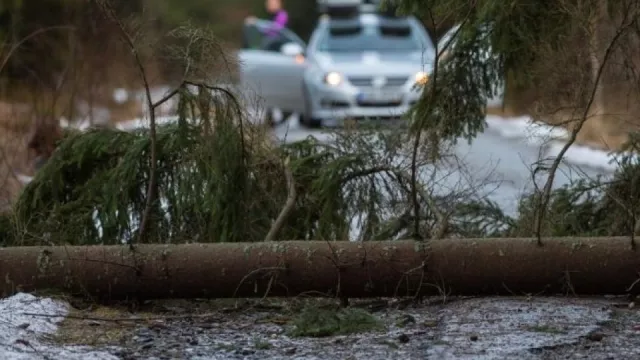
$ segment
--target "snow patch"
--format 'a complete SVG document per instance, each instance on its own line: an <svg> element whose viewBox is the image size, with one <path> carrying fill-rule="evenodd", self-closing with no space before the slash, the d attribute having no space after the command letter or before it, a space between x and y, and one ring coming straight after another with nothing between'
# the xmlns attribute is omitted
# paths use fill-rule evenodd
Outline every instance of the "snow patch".
<svg viewBox="0 0 640 360"><path fill-rule="evenodd" d="M71 122L65 117L61 117L59 121L60 126L63 128L69 128L78 130L82 131L86 131L91 125L91 121L87 118Z"/></svg>
<svg viewBox="0 0 640 360"><path fill-rule="evenodd" d="M4 360L37 359L41 358L54 359L63 359L114 360L118 358L105 352L90 351L88 348L79 346L63 347L52 345L45 340L46 336L54 334L58 330L58 325L69 312L68 304L48 298L39 298L27 293L19 293L8 298L0 299L0 351Z"/></svg>
<svg viewBox="0 0 640 360"><path fill-rule="evenodd" d="M117 103L122 104L129 100L129 94L127 90L123 88L119 88L114 90L113 94L113 98Z"/></svg>
<svg viewBox="0 0 640 360"><path fill-rule="evenodd" d="M609 153L602 150L595 149L579 145L570 146L563 157L564 160L575 165L591 167L612 173L616 171L623 156L631 154L627 153ZM548 152L550 156L557 157L560 153L565 145L565 143L554 142L549 145Z"/></svg>
<svg viewBox="0 0 640 360"><path fill-rule="evenodd" d="M123 131L132 131L137 129L146 128L149 126L149 120L145 118L138 118L132 120L120 122L116 124L116 128ZM179 116L158 116L154 119L156 120L156 125L163 125L177 122Z"/></svg>
<svg viewBox="0 0 640 360"><path fill-rule="evenodd" d="M16 176L19 181L23 184L25 185L29 183L33 180L33 177L20 173L16 173Z"/></svg>
<svg viewBox="0 0 640 360"><path fill-rule="evenodd" d="M504 138L521 138L527 140L528 144L533 145L541 145L545 142L551 140L568 140L570 135L567 130L559 127L555 127L533 121L532 117L524 116L509 118L492 115L486 115L486 121L489 128L497 132Z"/></svg>
<svg viewBox="0 0 640 360"><path fill-rule="evenodd" d="M512 117L512 118L493 115L487 115L486 120L489 129L496 132L501 136L508 139L517 139L524 140L529 146L546 147L547 156L557 157L570 138L570 133L566 129L537 122L534 122L532 118L528 116ZM618 167L618 163L623 156L630 155L630 153L618 153L588 147L583 145L573 144L563 156L563 161L576 165L589 167L611 173L615 172Z"/></svg>

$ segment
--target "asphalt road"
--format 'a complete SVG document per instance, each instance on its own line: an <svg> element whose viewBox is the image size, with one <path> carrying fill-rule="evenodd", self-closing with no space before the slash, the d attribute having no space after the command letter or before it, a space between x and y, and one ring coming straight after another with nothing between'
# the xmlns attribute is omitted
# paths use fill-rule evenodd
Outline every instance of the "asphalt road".
<svg viewBox="0 0 640 360"><path fill-rule="evenodd" d="M439 182L440 186L448 188L474 187L479 191L478 195L488 197L499 204L508 215L516 215L518 200L522 194L535 188L532 176L533 170L544 158L544 164L550 164L564 142L550 140L551 130L541 130L543 134L536 137L527 134L516 122L521 121L517 119L510 122L493 117L484 133L480 134L470 145L464 140L459 141L454 151L458 160L447 172L447 177ZM611 168L592 160L605 157L605 154L591 151L574 152L573 157L564 161L557 172L554 183L555 188L568 184L582 178L594 178L598 175L611 176ZM311 130L300 125L296 115L293 115L275 127L274 131L277 138L287 142L303 139L310 135L322 139L330 140L330 135L321 130ZM537 186L543 186L547 178L547 172L540 172L536 179Z"/></svg>

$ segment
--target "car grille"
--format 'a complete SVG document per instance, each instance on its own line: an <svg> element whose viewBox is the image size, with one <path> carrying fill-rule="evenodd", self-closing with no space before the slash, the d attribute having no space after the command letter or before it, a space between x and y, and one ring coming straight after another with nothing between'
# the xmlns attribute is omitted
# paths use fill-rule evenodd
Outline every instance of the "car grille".
<svg viewBox="0 0 640 360"><path fill-rule="evenodd" d="M361 76L355 77L348 77L349 82L353 85L357 87L373 87L373 81L374 77L368 76ZM398 76L394 77L387 77L385 87L398 87L403 85L407 82L409 78L405 76Z"/></svg>
<svg viewBox="0 0 640 360"><path fill-rule="evenodd" d="M357 101L358 106L363 107L396 107L401 105L403 101L378 101L374 102L370 101Z"/></svg>

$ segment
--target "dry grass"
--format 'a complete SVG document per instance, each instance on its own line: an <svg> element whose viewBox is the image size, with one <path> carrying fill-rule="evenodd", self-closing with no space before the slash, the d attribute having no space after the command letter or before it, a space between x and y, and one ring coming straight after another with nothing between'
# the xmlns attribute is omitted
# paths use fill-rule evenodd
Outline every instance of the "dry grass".
<svg viewBox="0 0 640 360"><path fill-rule="evenodd" d="M132 321L115 321L115 319L122 319L132 316L124 309L105 307L99 307L91 311L82 311L71 309L70 316L63 320L58 331L52 339L59 344L76 345L96 346L118 344L124 342L127 338L132 336L138 324ZM82 320L83 317L101 319L106 319L102 321L90 320ZM137 317L144 317L151 316L151 314L136 314Z"/></svg>

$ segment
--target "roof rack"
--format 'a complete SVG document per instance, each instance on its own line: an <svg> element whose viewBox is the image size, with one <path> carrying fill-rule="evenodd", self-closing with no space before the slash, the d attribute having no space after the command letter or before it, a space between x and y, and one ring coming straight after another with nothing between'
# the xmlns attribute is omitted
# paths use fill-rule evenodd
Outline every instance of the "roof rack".
<svg viewBox="0 0 640 360"><path fill-rule="evenodd" d="M382 0L317 0L318 10L321 13L326 14L332 17L354 17L361 13L367 13L378 12Z"/></svg>

